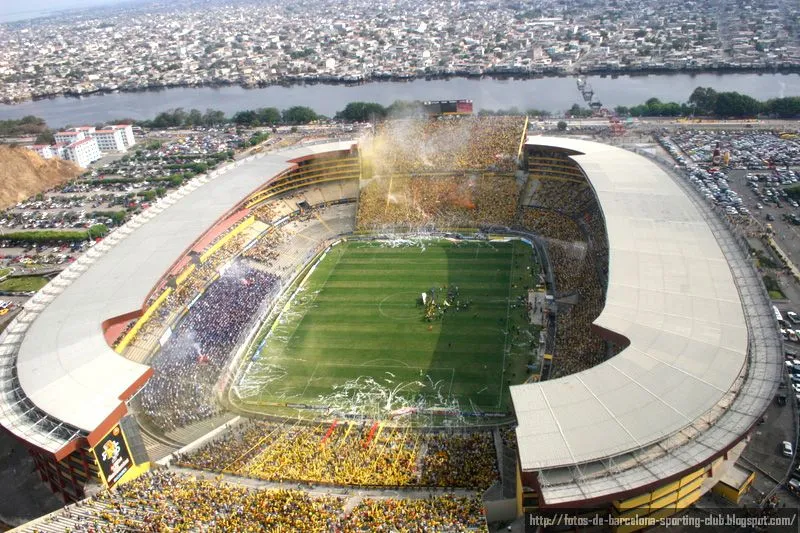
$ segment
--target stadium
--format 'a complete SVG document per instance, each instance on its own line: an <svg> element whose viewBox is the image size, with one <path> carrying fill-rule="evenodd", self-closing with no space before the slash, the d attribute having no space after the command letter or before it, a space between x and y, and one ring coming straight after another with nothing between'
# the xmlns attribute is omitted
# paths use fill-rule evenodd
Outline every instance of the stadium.
<svg viewBox="0 0 800 533"><path fill-rule="evenodd" d="M322 521L304 523L310 530L331 529L336 519L355 532L418 510L442 529L479 529L529 513L545 515L560 509L626 518L661 517L680 512L718 484L732 467L775 393L782 368L781 344L767 295L739 244L720 220L651 158L614 146L572 138L527 136L526 118L463 116L389 120L362 138L312 144L253 155L191 181L109 235L33 297L0 338L0 424L28 447L42 479L68 503L82 500L94 482L110 489L78 507L30 526L42 532L80 523L78 512L132 529L142 528L149 509L140 494L177 486L175 499L205 500L222 529L245 527L214 506L233 499L261 509L297 500ZM374 490L376 495L344 514L340 497L231 488L179 476L181 468L283 484ZM462 490L464 500L437 496L425 502L385 504L381 489ZM127 508L123 519L110 517L110 504ZM645 522L631 522L616 531L642 530ZM454 505L464 518L452 519Z"/></svg>

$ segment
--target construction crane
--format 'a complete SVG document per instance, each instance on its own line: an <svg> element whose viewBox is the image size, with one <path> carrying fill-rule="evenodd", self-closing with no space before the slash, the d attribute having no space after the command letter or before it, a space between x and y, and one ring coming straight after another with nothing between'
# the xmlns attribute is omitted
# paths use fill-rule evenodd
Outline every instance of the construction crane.
<svg viewBox="0 0 800 533"><path fill-rule="evenodd" d="M617 115L609 110L603 107L601 102L596 100L594 90L584 77L577 77L577 87L583 99L592 111L595 117L609 117L609 126L613 135L618 136L625 134L625 126Z"/></svg>
<svg viewBox="0 0 800 533"><path fill-rule="evenodd" d="M602 103L598 101L594 100L594 90L584 77L578 77L577 82L577 87L587 105L596 113L602 108Z"/></svg>

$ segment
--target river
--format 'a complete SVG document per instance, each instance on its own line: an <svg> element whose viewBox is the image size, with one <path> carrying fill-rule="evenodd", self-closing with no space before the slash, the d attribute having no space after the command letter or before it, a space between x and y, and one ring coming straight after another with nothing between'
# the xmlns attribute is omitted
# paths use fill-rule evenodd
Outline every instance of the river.
<svg viewBox="0 0 800 533"><path fill-rule="evenodd" d="M220 109L229 115L239 110L273 106L282 109L297 105L310 106L323 115L332 116L350 101L372 101L387 105L397 99L413 100L472 99L476 110L517 107L521 110L535 108L557 113L562 112L576 103L583 103L574 78L548 78L517 80L455 78L447 80L416 80L405 82L376 82L350 86L317 84L288 87L276 86L254 89L236 87L171 88L163 90L93 95L79 98L60 97L11 105L0 105L0 119L17 118L27 115L43 117L51 127L105 122L116 118L151 119L159 112L174 108ZM697 86L711 87L718 91L737 91L761 100L787 96L800 96L800 74L729 73L725 74L688 74L606 77L594 76L588 78L598 100L608 107L637 105L652 97L667 101L685 102Z"/></svg>

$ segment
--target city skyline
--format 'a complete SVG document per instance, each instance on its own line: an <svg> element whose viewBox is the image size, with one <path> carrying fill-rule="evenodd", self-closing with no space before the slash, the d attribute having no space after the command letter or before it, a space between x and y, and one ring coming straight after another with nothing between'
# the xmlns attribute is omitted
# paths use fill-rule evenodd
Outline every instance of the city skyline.
<svg viewBox="0 0 800 533"><path fill-rule="evenodd" d="M127 3L141 3L143 0L30 0L25 2L23 7L14 0L0 0L0 23L6 23L24 21L47 16L56 13L67 10L84 9L94 7L117 5Z"/></svg>
<svg viewBox="0 0 800 533"><path fill-rule="evenodd" d="M780 0L749 7L728 4L689 6L676 1L660 4L639 0L617 2L551 3L530 9L511 2L480 1L466 5L448 3L328 1L313 4L259 2L154 4L146 8L94 9L0 28L0 100L10 103L58 95L77 95L156 88L237 85L249 88L291 83L359 83L363 81L445 77L522 77L691 72L795 72L800 70L800 42L792 17L794 6Z"/></svg>

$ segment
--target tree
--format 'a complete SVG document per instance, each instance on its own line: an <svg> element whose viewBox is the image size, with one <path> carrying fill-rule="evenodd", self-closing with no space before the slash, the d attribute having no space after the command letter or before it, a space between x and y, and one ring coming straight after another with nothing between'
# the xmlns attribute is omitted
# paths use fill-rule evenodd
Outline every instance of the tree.
<svg viewBox="0 0 800 533"><path fill-rule="evenodd" d="M179 127L185 125L188 117L187 113L181 108L177 108L177 109L165 111L158 114L149 125L154 128L162 128Z"/></svg>
<svg viewBox="0 0 800 533"><path fill-rule="evenodd" d="M737 92L724 92L718 94L713 112L718 116L725 117L744 117L757 115L761 109L761 103L750 96L744 95Z"/></svg>
<svg viewBox="0 0 800 533"><path fill-rule="evenodd" d="M530 108L525 111L525 114L529 116L540 117L545 118L550 116L550 112L545 110L542 110L534 108Z"/></svg>
<svg viewBox="0 0 800 533"><path fill-rule="evenodd" d="M592 113L591 109L586 108L582 108L579 104L574 104L567 113L570 116L574 118L584 118L591 117Z"/></svg>
<svg viewBox="0 0 800 533"><path fill-rule="evenodd" d="M189 112L187 117L187 121L186 125L193 126L202 126L204 122L203 121L203 116L201 112L197 109L192 108Z"/></svg>
<svg viewBox="0 0 800 533"><path fill-rule="evenodd" d="M770 99L763 104L764 112L774 115L780 118L794 118L800 116L800 97L787 97L783 98Z"/></svg>
<svg viewBox="0 0 800 533"><path fill-rule="evenodd" d="M203 124L207 126L214 126L223 124L228 121L225 116L224 112L217 110L207 109L203 116Z"/></svg>
<svg viewBox="0 0 800 533"><path fill-rule="evenodd" d="M717 93L714 89L711 88L697 87L692 93L689 98L689 103L694 109L695 114L702 115L709 115L713 113L716 107Z"/></svg>
<svg viewBox="0 0 800 533"><path fill-rule="evenodd" d="M250 126L258 124L258 116L256 112L251 110L245 111L240 111L234 114L232 121L237 124L240 125Z"/></svg>
<svg viewBox="0 0 800 533"><path fill-rule="evenodd" d="M45 144L49 145L55 143L54 134L51 130L46 130L38 135L35 140L35 144Z"/></svg>
<svg viewBox="0 0 800 533"><path fill-rule="evenodd" d="M291 124L307 124L318 119L318 116L314 110L308 107L302 106L294 106L283 111L282 116L283 122Z"/></svg>
<svg viewBox="0 0 800 533"><path fill-rule="evenodd" d="M281 120L281 116L280 112L277 108L273 107L269 107L267 108L261 108L256 111L258 118L259 123L262 125L273 125L279 123Z"/></svg>
<svg viewBox="0 0 800 533"><path fill-rule="evenodd" d="M566 130L568 126L566 122L564 121L559 121L557 124L557 129L560 131L566 131Z"/></svg>
<svg viewBox="0 0 800 533"><path fill-rule="evenodd" d="M0 136L6 136L29 135L42 133L46 128L46 124L44 120L38 117L29 115L17 120L13 119L5 120L0 120Z"/></svg>
<svg viewBox="0 0 800 533"><path fill-rule="evenodd" d="M109 231L107 226L103 224L97 224L92 226L88 229L87 234L88 238L96 238L105 236Z"/></svg>
<svg viewBox="0 0 800 533"><path fill-rule="evenodd" d="M374 122L385 118L387 114L387 110L380 104L372 102L352 102L347 104L344 110L337 113L335 118L351 122Z"/></svg>

